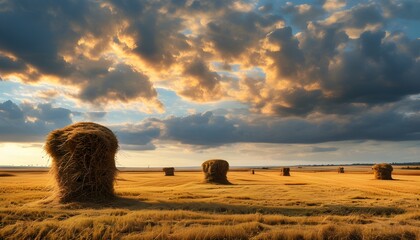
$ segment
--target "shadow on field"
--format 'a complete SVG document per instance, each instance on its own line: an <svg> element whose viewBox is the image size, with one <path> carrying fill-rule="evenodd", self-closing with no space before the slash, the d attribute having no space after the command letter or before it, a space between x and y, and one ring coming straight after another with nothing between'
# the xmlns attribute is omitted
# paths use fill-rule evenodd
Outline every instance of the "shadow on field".
<svg viewBox="0 0 420 240"><path fill-rule="evenodd" d="M332 205L317 207L296 207L292 208L288 207L274 207L256 206L238 205L217 203L201 202L170 202L163 201L150 203L135 199L121 197L117 197L115 200L104 203L77 203L77 206L81 208L92 208L96 209L111 208L134 210L180 210L204 212L210 213L241 214L253 214L257 213L266 214L278 214L286 216L305 216L332 215L345 216L355 214L357 215L364 214L379 216L386 216L405 213L405 210L398 208L375 206L377 207L358 207L354 206Z"/></svg>
<svg viewBox="0 0 420 240"><path fill-rule="evenodd" d="M9 177L16 176L14 174L4 173L0 173L0 177Z"/></svg>

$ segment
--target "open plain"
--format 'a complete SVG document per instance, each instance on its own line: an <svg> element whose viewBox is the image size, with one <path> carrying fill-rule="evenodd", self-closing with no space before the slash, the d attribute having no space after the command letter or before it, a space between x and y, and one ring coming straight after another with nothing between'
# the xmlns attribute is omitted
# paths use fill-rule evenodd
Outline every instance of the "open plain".
<svg viewBox="0 0 420 240"><path fill-rule="evenodd" d="M54 199L54 184L52 175L44 171L16 171L4 169L0 170L0 239L47 239L56 238L79 239L420 239L420 170L410 170L394 167L393 181L375 180L369 166L345 167L345 174L338 174L335 167L291 167L291 177L281 176L277 169L255 169L254 176L248 171L230 171L227 176L232 185L215 185L203 183L203 173L197 171L181 172L175 170L175 176L164 176L164 172L120 172L117 177L115 188L118 197L115 201L100 203L81 203L59 204Z"/></svg>

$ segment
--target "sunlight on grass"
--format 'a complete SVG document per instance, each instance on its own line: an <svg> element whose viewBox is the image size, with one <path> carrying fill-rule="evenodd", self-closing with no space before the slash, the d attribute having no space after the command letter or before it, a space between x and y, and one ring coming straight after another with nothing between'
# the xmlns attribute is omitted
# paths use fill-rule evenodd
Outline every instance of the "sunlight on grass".
<svg viewBox="0 0 420 240"><path fill-rule="evenodd" d="M196 172L178 172L172 177L164 177L163 173L143 172L123 172L118 175L116 186L118 199L104 204L94 203L76 203L60 204L51 197L53 191L50 173L43 172L13 172L12 176L2 177L0 187L0 239L33 239L56 238L91 239L415 239L420 236L419 186L420 182L419 176L407 175L395 175L396 181L382 181L374 180L371 174L338 174L330 172L315 173L301 172L292 172L292 177L284 177L273 171L261 171L254 175L247 172L230 172L227 177L234 185L219 185L203 184L202 173Z"/></svg>

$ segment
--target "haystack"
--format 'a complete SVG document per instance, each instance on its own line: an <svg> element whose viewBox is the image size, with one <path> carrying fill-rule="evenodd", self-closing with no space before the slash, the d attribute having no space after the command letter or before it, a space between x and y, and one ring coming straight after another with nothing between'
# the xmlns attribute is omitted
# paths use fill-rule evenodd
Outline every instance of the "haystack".
<svg viewBox="0 0 420 240"><path fill-rule="evenodd" d="M337 168L338 173L344 173L344 167L338 167L338 170Z"/></svg>
<svg viewBox="0 0 420 240"><path fill-rule="evenodd" d="M117 170L115 164L115 155L118 149L118 142L116 137L111 130L99 124L88 122L80 122L61 129L54 130L48 134L46 141L45 150L52 158L52 163L51 170L55 178L57 187L57 196L60 202L87 201L102 201L114 197L114 181Z"/></svg>
<svg viewBox="0 0 420 240"><path fill-rule="evenodd" d="M393 170L393 166L392 168L391 164L383 163L381 164L377 164L372 167L372 168L374 172L375 179L386 180L392 180L392 176L391 174Z"/></svg>
<svg viewBox="0 0 420 240"><path fill-rule="evenodd" d="M227 173L229 169L229 164L227 161L218 159L213 159L215 160L208 160L202 163L202 167L205 177L205 181L206 183L227 184L231 184L227 179Z"/></svg>
<svg viewBox="0 0 420 240"><path fill-rule="evenodd" d="M282 168L281 171L281 175L284 176L290 176L290 168Z"/></svg>
<svg viewBox="0 0 420 240"><path fill-rule="evenodd" d="M165 171L165 176L174 176L174 168L172 167L165 167L167 168L163 168L164 173Z"/></svg>
<svg viewBox="0 0 420 240"><path fill-rule="evenodd" d="M253 168L251 171L251 174L255 175L253 174L255 174L255 170Z"/></svg>

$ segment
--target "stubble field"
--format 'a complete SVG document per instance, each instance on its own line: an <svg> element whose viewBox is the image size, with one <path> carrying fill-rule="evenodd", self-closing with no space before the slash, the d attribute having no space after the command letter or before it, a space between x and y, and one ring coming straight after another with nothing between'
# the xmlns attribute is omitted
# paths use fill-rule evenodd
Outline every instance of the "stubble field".
<svg viewBox="0 0 420 240"><path fill-rule="evenodd" d="M53 200L53 178L48 172L22 171L0 171L0 239L52 239L56 238L75 239L420 239L420 170L395 169L392 181L374 180L369 167L346 167L346 173L342 174L335 173L335 168L292 168L290 177L280 176L278 171L257 169L254 176L248 171L232 171L228 173L228 178L234 185L214 185L201 183L204 175L200 172L176 172L174 177L166 177L160 172L119 172L115 189L119 198L114 201L106 203L85 203L59 204Z"/></svg>

